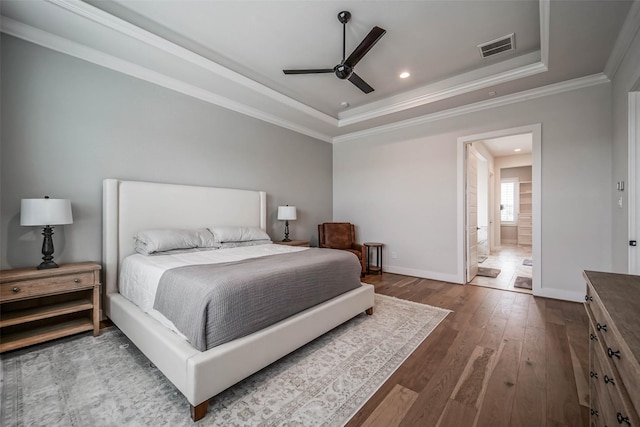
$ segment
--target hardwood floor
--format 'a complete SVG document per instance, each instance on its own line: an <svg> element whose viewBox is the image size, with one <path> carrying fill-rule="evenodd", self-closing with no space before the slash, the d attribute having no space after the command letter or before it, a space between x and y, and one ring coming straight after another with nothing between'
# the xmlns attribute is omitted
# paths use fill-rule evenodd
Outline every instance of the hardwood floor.
<svg viewBox="0 0 640 427"><path fill-rule="evenodd" d="M363 281L374 285L378 293L454 310L415 351L349 422L346 426L453 426L457 427L474 426L587 426L589 422L588 397L588 320L582 304L534 297L527 294L469 285L465 286L387 273L377 276L366 276Z"/></svg>
<svg viewBox="0 0 640 427"><path fill-rule="evenodd" d="M532 294L530 289L519 288L514 286L517 276L532 277L532 266L522 264L525 259L531 260L532 256L532 246L520 246L513 244L502 244L501 248L489 253L486 260L478 264L479 267L496 268L501 270L500 274L495 278L479 276L475 276L470 282L471 284L499 289L503 289Z"/></svg>

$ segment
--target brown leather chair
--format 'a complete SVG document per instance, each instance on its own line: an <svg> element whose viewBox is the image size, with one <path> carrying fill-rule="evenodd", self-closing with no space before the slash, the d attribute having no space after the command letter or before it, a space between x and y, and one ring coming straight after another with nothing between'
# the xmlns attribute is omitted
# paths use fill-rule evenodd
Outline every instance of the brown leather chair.
<svg viewBox="0 0 640 427"><path fill-rule="evenodd" d="M361 277L364 277L366 270L366 254L364 246L356 242L355 235L355 225L345 222L331 222L331 223L318 224L319 244L320 248L328 248L346 250L357 256L361 265Z"/></svg>

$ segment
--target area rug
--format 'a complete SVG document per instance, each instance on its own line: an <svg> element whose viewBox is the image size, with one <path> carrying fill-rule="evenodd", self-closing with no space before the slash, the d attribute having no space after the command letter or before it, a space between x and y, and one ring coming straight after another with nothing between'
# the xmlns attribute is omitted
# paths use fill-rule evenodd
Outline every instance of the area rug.
<svg viewBox="0 0 640 427"><path fill-rule="evenodd" d="M532 266L532 260L530 259L524 259L522 264L525 266Z"/></svg>
<svg viewBox="0 0 640 427"><path fill-rule="evenodd" d="M514 282L514 287L526 289L532 290L532 278L529 277L517 276Z"/></svg>
<svg viewBox="0 0 640 427"><path fill-rule="evenodd" d="M501 270L500 269L481 267L479 267L478 270L477 275L479 276L495 278L500 274Z"/></svg>
<svg viewBox="0 0 640 427"><path fill-rule="evenodd" d="M344 425L448 314L448 310L376 294L374 314L358 316L223 392L211 400L206 417L197 423L190 421L188 402L175 388L116 327L104 328L98 338L85 334L2 354L1 385L2 410L0 424L4 426L226 426L301 426L314 425L337 426Z"/></svg>

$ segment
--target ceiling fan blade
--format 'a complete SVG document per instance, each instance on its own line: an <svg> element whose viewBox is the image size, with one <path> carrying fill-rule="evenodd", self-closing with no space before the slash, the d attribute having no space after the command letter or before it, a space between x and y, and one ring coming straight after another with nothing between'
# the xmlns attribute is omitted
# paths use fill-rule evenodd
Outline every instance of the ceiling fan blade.
<svg viewBox="0 0 640 427"><path fill-rule="evenodd" d="M284 74L307 74L328 73L333 73L334 69L330 68L332 69L307 69L283 70Z"/></svg>
<svg viewBox="0 0 640 427"><path fill-rule="evenodd" d="M369 93L375 90L369 85L361 78L360 78L355 72L351 74L351 76L347 79L367 95Z"/></svg>
<svg viewBox="0 0 640 427"><path fill-rule="evenodd" d="M377 26L375 26L344 62L344 63L353 68L366 54L379 40L387 31Z"/></svg>

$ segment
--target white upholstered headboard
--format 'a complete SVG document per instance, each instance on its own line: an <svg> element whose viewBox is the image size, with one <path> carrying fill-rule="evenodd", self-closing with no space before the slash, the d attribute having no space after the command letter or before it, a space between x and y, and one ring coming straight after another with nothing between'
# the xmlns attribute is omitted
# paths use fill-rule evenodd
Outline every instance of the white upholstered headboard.
<svg viewBox="0 0 640 427"><path fill-rule="evenodd" d="M162 228L197 228L217 226L252 226L266 229L266 193L261 191L240 190L221 188L105 179L103 183L103 266L105 273L106 294L117 292L117 282L119 265L125 257L135 252L133 237L137 232L147 229Z"/></svg>

